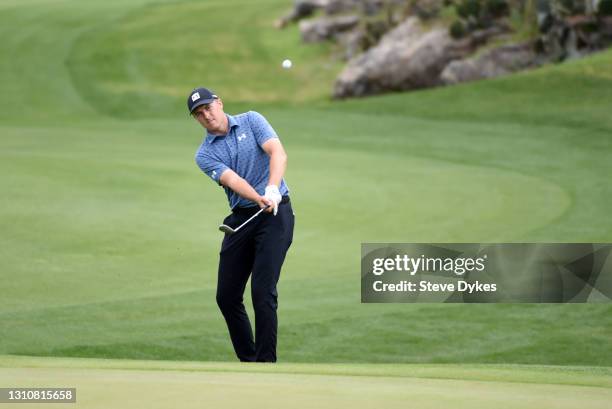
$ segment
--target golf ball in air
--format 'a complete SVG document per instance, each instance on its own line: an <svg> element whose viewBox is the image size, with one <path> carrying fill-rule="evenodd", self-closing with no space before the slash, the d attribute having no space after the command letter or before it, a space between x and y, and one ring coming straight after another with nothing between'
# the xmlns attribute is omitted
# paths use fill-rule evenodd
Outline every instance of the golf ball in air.
<svg viewBox="0 0 612 409"><path fill-rule="evenodd" d="M282 67L286 69L288 69L292 67L292 61L288 59L285 59L282 63Z"/></svg>

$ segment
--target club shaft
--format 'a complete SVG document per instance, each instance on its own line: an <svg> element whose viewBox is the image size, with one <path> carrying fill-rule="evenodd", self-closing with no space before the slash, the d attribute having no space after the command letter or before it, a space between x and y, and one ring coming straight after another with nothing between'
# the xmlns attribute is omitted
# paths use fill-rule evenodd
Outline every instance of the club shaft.
<svg viewBox="0 0 612 409"><path fill-rule="evenodd" d="M234 232L237 232L239 230L250 221L256 217L266 209L268 207L263 207L265 208L262 208L256 213L243 223L234 230Z"/></svg>

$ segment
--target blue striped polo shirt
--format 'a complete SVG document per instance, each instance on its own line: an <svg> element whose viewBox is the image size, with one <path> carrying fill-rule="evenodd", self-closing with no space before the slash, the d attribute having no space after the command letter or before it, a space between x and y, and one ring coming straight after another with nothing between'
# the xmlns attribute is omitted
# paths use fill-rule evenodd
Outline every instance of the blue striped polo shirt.
<svg viewBox="0 0 612 409"><path fill-rule="evenodd" d="M205 138L196 153L195 158L197 164L203 172L220 185L219 179L225 170L231 169L250 184L260 195L264 195L269 177L269 157L261 147L269 138L279 138L264 116L254 111L249 112L232 116L227 114L229 129L226 135L213 135L207 132ZM224 187L231 208L240 207L251 207L258 205L253 202L243 198L229 188ZM283 178L279 187L280 193L284 196L290 192Z"/></svg>

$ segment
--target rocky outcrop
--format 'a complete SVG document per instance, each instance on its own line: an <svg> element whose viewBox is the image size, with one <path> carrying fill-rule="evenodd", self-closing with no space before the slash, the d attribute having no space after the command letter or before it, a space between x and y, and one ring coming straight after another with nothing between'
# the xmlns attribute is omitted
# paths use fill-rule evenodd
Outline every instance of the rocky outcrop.
<svg viewBox="0 0 612 409"><path fill-rule="evenodd" d="M356 97L393 91L412 90L500 76L548 63L579 57L612 45L612 0L536 0L528 3L505 0L321 0L295 0L292 12L283 19L284 23L299 21L303 42L335 41L339 46L333 50L348 63L335 81L333 93L334 98ZM511 31L510 22L516 27L516 17L532 22L537 21L539 33L533 33L530 44L511 44L513 37L499 38ZM475 54L479 47L487 43L491 37L497 37L503 46ZM320 16L314 19L304 19L316 13Z"/></svg>
<svg viewBox="0 0 612 409"><path fill-rule="evenodd" d="M334 98L342 98L375 94L387 91L399 91L431 87L443 84L440 75L449 62L466 57L491 36L498 34L504 30L497 28L478 32L471 36L462 40L453 40L445 26L426 30L416 17L411 17L386 34L376 46L371 48L364 53L350 60L335 82L333 94Z"/></svg>
<svg viewBox="0 0 612 409"><path fill-rule="evenodd" d="M516 45L507 45L490 50L476 57L450 62L443 71L440 77L443 83L448 85L458 83L502 76L529 68L537 66L537 56L531 44L518 44Z"/></svg>

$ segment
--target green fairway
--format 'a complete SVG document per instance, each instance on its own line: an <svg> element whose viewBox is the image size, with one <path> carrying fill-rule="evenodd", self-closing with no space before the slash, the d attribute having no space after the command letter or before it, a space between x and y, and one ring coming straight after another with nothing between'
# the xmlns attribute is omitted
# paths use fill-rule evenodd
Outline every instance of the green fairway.
<svg viewBox="0 0 612 409"><path fill-rule="evenodd" d="M336 408L340 407L363 408L404 408L408 405L421 408L451 407L456 408L484 408L491 407L528 409L533 408L607 408L612 397L612 372L608 369L580 367L541 367L477 365L417 365L287 364L267 365L228 363L194 363L77 359L55 359L0 357L0 384L16 384L30 387L55 385L60 386L70 385L77 388L77 407L98 408L119 407L142 408L165 408L179 405L183 408L220 407L281 408L289 406L295 408ZM53 406L71 408L73 404ZM35 407L24 403L23 407Z"/></svg>
<svg viewBox="0 0 612 409"><path fill-rule="evenodd" d="M368 369L360 378L315 367L316 380L297 369L293 378L282 375L284 367L261 374L264 392L281 381L288 392L285 407L297 399L305 405L371 407L383 395L390 398L387 407L401 406L412 395L420 407L434 407L431 396L464 407L566 407L600 407L610 398L609 369L612 364L612 305L361 305L359 286L360 242L612 242L612 159L612 52L608 51L586 59L505 78L454 87L341 102L329 101L330 88L341 64L329 56L330 45L302 45L296 27L277 32L271 23L291 7L291 1L150 1L0 0L0 204L0 281L0 354L15 355L190 361L235 361L227 330L215 303L216 273L221 236L217 227L229 210L223 192L198 170L193 158L204 132L186 113L185 98L194 85L210 86L222 96L229 114L251 109L265 114L281 137L289 156L287 178L296 215L295 237L279 285L279 360L294 363L416 363L561 365L573 380L574 366L602 367L587 374L596 381L605 372L607 385L591 383L545 384L552 371L541 372L526 390L528 406L512 401L514 380L488 383L489 366L469 380L459 375L443 380L376 379L390 375L391 369ZM23 361L5 361L0 380L57 379L82 383L89 407L112 407L114 402L101 400L103 385L96 380L108 376L120 399L140 380L118 363L115 371L96 371L103 361L92 361L91 367L60 366L46 370L22 369ZM195 386L206 383L212 404L232 382L251 383L252 373L234 373L231 365L216 373L208 367L194 373L155 372L147 362L141 374L147 386L170 382L176 394L192 394ZM335 398L316 401L333 374L343 386ZM244 396L262 406L266 395L255 388ZM463 366L440 366L434 379ZM164 402L151 393L148 407L162 407ZM291 57L295 68L282 71L280 62ZM304 385L299 398L294 397L290 384Z"/></svg>

